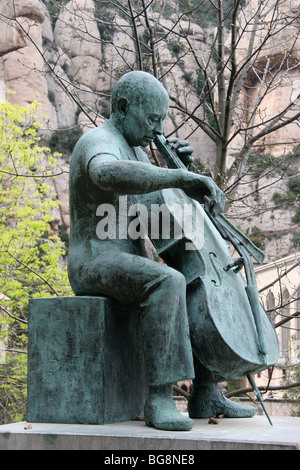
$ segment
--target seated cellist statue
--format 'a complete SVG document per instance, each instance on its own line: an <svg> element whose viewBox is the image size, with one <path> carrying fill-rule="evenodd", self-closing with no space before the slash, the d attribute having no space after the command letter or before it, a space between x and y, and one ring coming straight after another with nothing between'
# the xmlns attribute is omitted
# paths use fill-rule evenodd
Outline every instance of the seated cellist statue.
<svg viewBox="0 0 300 470"><path fill-rule="evenodd" d="M119 225L120 217L116 217L116 236L99 236L97 208L102 204L113 206L118 214L118 197L126 195L128 206L135 204L138 197L145 194L155 201L156 196L162 189L177 188L201 204L207 195L213 203L215 214L223 213L225 200L224 194L210 178L182 169L169 169L152 165L142 149L163 133L163 121L168 114L169 98L167 92L157 79L145 72L130 72L121 77L114 87L112 95L112 113L110 119L98 127L87 132L79 140L73 152L70 167L70 209L71 225L68 270L70 282L75 294L82 296L103 296L113 299L125 306L138 308L140 313L144 352L149 393L145 404L144 413L146 425L169 430L191 430L194 419L215 416L221 414L225 417L252 417L255 412L255 407L239 405L225 398L219 390L218 383L220 377L203 363L197 352L199 348L197 331L202 328L199 313L194 301L189 301L190 292L183 274L166 263L159 263L148 257L143 238L124 236ZM193 378L193 388L188 405L189 418L178 412L172 397L172 387L175 382ZM192 150L185 141L178 141L174 146L179 157L184 160L191 157Z"/></svg>

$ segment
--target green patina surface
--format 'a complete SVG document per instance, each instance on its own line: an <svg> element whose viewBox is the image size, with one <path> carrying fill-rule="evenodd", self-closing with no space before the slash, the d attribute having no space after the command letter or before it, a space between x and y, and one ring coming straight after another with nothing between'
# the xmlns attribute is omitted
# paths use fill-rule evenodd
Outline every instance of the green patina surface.
<svg viewBox="0 0 300 470"><path fill-rule="evenodd" d="M47 298L33 299L30 304L28 368L28 398L27 421L36 422L101 424L132 419L143 414L143 408L146 392L144 363L138 317L134 311L128 312L116 307L107 299L99 297L65 297L51 299ZM138 388L132 384L139 384Z"/></svg>
<svg viewBox="0 0 300 470"><path fill-rule="evenodd" d="M211 178L190 172L185 168L166 169L152 165L142 149L163 132L163 122L168 112L169 100L167 92L155 78L145 72L131 72L120 79L113 89L111 118L102 125L84 134L75 146L70 165L70 244L68 260L69 279L76 297L65 299L44 299L32 301L30 313L28 419L32 420L101 423L133 418L135 414L141 414L146 392L145 421L148 426L171 430L190 430L194 422L177 412L172 399L172 382L194 378L194 387L189 406L190 417L199 418L221 413L229 417L253 416L254 408L235 405L220 394L217 383L220 377L243 374L268 364L268 360L258 358L256 333L243 282L237 289L239 275L226 268L232 263L227 246L222 237L205 222L203 246L194 256L167 239L169 250L159 245L160 252L166 263L158 263L148 257L144 239L123 232L124 212L118 203L125 194L127 207L132 207L143 199L150 206L164 202L163 191L169 191L171 202L177 200L181 189L187 199L202 203L209 195L216 216L224 210L225 196ZM192 150L187 143L175 139L174 148L180 158L189 160ZM238 362L241 355L248 353L247 340L251 332L254 339L251 348L255 350L247 364ZM109 232L111 221L107 219L107 233L103 232L103 217L110 212L115 215L113 227L115 231ZM122 307L123 314L111 307L110 300ZM125 227L129 226L131 220L129 212L125 211Z"/></svg>

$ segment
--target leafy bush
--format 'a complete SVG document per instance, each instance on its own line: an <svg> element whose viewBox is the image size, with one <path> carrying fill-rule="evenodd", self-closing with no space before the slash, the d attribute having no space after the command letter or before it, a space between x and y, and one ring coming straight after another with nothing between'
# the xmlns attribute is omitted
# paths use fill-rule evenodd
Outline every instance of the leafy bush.
<svg viewBox="0 0 300 470"><path fill-rule="evenodd" d="M53 187L49 184L57 156L52 154L48 148L39 146L38 130L40 126L36 119L37 103L24 107L0 101L0 338L1 350L0 361L1 365L0 384L0 422L23 420L26 401L26 370L28 303L30 298L58 295L72 295L63 258L65 246L61 239L53 232L51 225L52 219L51 210L59 205Z"/></svg>

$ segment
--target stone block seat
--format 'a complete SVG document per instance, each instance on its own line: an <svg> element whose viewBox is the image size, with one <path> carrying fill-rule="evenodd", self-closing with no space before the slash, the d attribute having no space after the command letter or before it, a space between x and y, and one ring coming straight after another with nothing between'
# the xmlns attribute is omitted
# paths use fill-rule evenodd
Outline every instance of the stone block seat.
<svg viewBox="0 0 300 470"><path fill-rule="evenodd" d="M138 312L127 311L113 304L109 299L102 297L75 297L64 297L31 299L29 306L28 343L28 372L27 413L26 418L28 422L87 424L103 424L131 420L143 415L144 402L146 398L146 379Z"/></svg>

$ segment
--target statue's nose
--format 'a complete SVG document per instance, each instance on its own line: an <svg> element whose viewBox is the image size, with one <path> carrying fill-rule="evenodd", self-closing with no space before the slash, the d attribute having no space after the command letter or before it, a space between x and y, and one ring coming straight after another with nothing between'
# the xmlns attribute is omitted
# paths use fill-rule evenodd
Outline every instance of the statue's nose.
<svg viewBox="0 0 300 470"><path fill-rule="evenodd" d="M161 135L163 134L163 121L160 119L157 123L155 127L155 129L154 129L156 134Z"/></svg>

